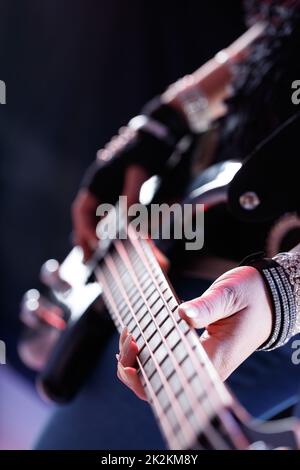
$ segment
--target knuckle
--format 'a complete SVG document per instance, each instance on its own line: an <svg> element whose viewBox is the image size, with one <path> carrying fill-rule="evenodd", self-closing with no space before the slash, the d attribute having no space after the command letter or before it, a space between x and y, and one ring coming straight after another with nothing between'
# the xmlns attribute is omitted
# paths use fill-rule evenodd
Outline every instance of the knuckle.
<svg viewBox="0 0 300 470"><path fill-rule="evenodd" d="M235 290L234 286L225 286L223 289L223 300L226 306L231 307L235 307L237 301L236 288Z"/></svg>
<svg viewBox="0 0 300 470"><path fill-rule="evenodd" d="M202 315L205 316L207 318L208 322L213 315L214 309L213 305L210 299L208 298L203 297L202 299L201 297L201 303L198 308L199 308L199 314L201 311L201 317Z"/></svg>

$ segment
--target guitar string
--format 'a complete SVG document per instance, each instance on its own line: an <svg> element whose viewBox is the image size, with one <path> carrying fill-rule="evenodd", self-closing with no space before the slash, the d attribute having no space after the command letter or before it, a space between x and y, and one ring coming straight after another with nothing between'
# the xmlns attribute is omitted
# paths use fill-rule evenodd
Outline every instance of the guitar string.
<svg viewBox="0 0 300 470"><path fill-rule="evenodd" d="M201 360L200 364L208 371L205 374L203 368L200 369L203 376L204 381L212 384L214 388L213 389L216 393L217 403L222 404L226 406L230 406L232 402L232 398L226 388L221 381L215 369L209 360L203 348L199 342L199 337L193 328L190 327L190 331L194 332L194 337L196 341L197 349L201 356ZM162 296L163 293L153 274L150 262L147 255L151 254L152 262L155 262L156 266L159 266L150 246L146 242L144 245L145 251L141 245L140 258L143 263L147 262L149 266L149 270L157 289ZM187 345L189 349L196 368L199 364L199 359L194 350L188 341L183 331L179 328L183 340ZM174 322L179 325L178 320L184 321L179 318L176 319L172 311L171 310L171 315ZM222 403L219 403L221 399ZM174 296L173 291L172 294Z"/></svg>
<svg viewBox="0 0 300 470"><path fill-rule="evenodd" d="M165 435L170 444L174 440L174 445L177 441L179 445L181 444L171 425L167 416L161 405L145 372L142 364L139 358L136 359L146 384L147 390L150 396L150 402L152 402L155 411L157 416L164 435ZM108 284L103 270L99 269L97 271L99 280L101 284L106 298L121 329L125 328L125 325L119 312L118 307L113 297L110 292L110 288ZM175 444L172 448L176 449L179 447ZM119 329L119 333L121 333L120 328Z"/></svg>
<svg viewBox="0 0 300 470"><path fill-rule="evenodd" d="M203 368L199 366L199 358L197 358L195 350L194 351L189 342L181 329L179 327L179 331L182 339L190 351L190 355L194 363L194 367L201 372L202 377L207 384L207 378L209 377L213 386L212 390L215 395L216 401L212 400L208 394L207 398L211 403L213 409L216 404L224 407L222 412L215 410L215 411L222 422L225 429L227 430L230 440L234 440L232 438L232 420L226 419L226 406L230 406L232 402L232 398L227 390L223 385L209 360L199 342L199 338L197 336L198 350L201 354ZM148 258L145 254L140 242L144 241L150 252L152 252L146 240L137 240L136 234L129 224L128 229L129 238L133 246L136 250L145 266L148 266L148 270L158 291L160 294L167 308L169 308L158 283L152 271ZM245 441L242 437L241 432L236 426L234 430L237 434L237 438L233 442L240 443ZM170 315L175 323L178 324L172 311L170 309ZM156 259L153 254L152 259ZM205 373L204 368L206 369L207 373ZM129 235L133 232L133 236ZM156 260L155 260L157 265L159 266Z"/></svg>
<svg viewBox="0 0 300 470"><path fill-rule="evenodd" d="M150 306L148 301L145 297L139 281L136 275L134 266L121 240L115 240L114 245L125 265L126 262L128 271L135 277L135 287L139 290L151 316L156 328L156 330L159 334L168 351L174 367L186 393L189 395L196 409L195 414L197 410L203 415L202 424L198 423L204 428L204 424L206 425L205 432L206 437L211 441L216 448L224 447L228 449L228 446L212 426L210 420L211 418L208 413L204 410L203 403L201 403L193 388L183 373L182 375L182 370L177 359L176 358L174 353L169 345L160 328ZM166 302L166 308L170 316L171 310L168 304ZM175 329L178 331L178 323L174 320ZM159 292L160 296L165 300L163 292ZM214 414L216 411L212 405L211 408ZM203 389L204 393L208 396L204 387ZM198 360L198 366L196 370L200 369ZM127 261L124 260L124 256ZM199 419L201 418L197 415Z"/></svg>
<svg viewBox="0 0 300 470"><path fill-rule="evenodd" d="M213 386L212 390L215 392L218 400L222 397L223 405L224 408L218 414L219 419L228 433L230 437L233 430L237 433L239 438L243 437L240 430L235 426L230 425L232 419L228 419L230 415L228 417L229 410L226 408L232 404L232 398L226 388L220 381L217 373L210 362L209 363L203 349L198 347L197 352L199 353L204 366L207 370L207 374L204 374L204 370L200 367L201 374L205 381L207 381L207 375L208 375ZM196 352L190 344L180 328L179 330L181 334L183 341L185 341L190 351L194 366L198 369L200 360L196 357ZM150 267L150 274L154 282L157 286L158 291L160 290L154 277ZM195 332L195 346L199 346L199 340ZM127 224L121 223L121 228L127 230ZM145 254L142 249L142 258L145 258ZM174 322L174 317L171 310L170 314ZM165 299L162 294L162 298L166 304ZM165 306L169 311L168 305ZM233 442L237 439L231 439ZM146 257L146 261L150 264ZM147 248L150 249L150 248L147 244ZM209 395L208 397L207 396L209 402ZM118 231L120 234L120 229Z"/></svg>
<svg viewBox="0 0 300 470"><path fill-rule="evenodd" d="M175 415L179 424L182 419L184 423L182 432L186 429L187 433L191 440L197 437L190 423L187 419L180 406L172 389L166 379L151 349L149 347L149 351L158 371L167 394L168 394L170 403L173 407L174 411L176 410ZM110 271L113 275L113 278L118 285L121 292L128 305L132 315L134 318L136 323L139 324L135 313L131 305L130 299L128 297L126 290L125 290L121 279L119 279L119 274L117 269L115 268L114 263L110 254L107 254L103 261L106 265ZM142 330L141 331L145 344L149 344Z"/></svg>
<svg viewBox="0 0 300 470"><path fill-rule="evenodd" d="M207 375L210 379L214 388L216 389L216 398L223 401L223 405L230 406L232 402L232 398L226 388L221 381L216 371L209 360L203 348L197 348L197 349L201 356L202 364L207 371L206 375L202 370L204 380L207 381ZM113 232L114 234L124 232L125 235L129 234L128 230L133 233L135 240L136 236L136 233L128 223L127 219L118 203L115 205L115 211L110 212L107 217L113 217L109 224L116 226L117 230ZM193 359L195 368L199 363L199 359L196 354L192 349L181 329L180 330L183 341L186 341ZM149 266L148 269L159 293L160 287L152 273L151 267L148 259L145 253L141 249L142 256L147 262ZM150 250L152 260L155 259L156 264L158 264L148 243L144 244L148 249L148 253ZM195 338L199 347L199 341L198 336L195 332ZM172 312L170 312L173 320L178 324ZM162 291L160 292L162 298L165 301ZM138 253L137 247L135 248L137 255ZM166 304L167 309L170 308ZM131 241L133 245L133 240L131 240Z"/></svg>
<svg viewBox="0 0 300 470"><path fill-rule="evenodd" d="M212 385L212 390L218 403L222 398L223 406L217 413L217 414L225 429L229 438L234 444L236 449L243 449L248 448L249 443L235 419L234 420L230 411L234 404L233 398L226 386L222 383L216 370L213 366L199 341L199 337L194 329L190 327L189 331L197 349L201 356L201 363L204 368L200 368L201 374L205 382L207 380L207 376L209 377ZM148 242L144 240L139 239L138 247L139 245L142 253L148 258L149 270L157 286L158 290L161 290L160 286L157 282L151 266L150 260L163 275L167 285L174 298L176 298L169 285ZM184 332L179 328L188 346L192 353L192 357L195 358L195 367L199 361L196 355L196 351L190 344L185 336ZM170 311L174 321L177 322L172 310ZM210 401L210 396L208 395L208 401ZM212 403L214 400L212 394ZM163 295L162 290L160 295Z"/></svg>

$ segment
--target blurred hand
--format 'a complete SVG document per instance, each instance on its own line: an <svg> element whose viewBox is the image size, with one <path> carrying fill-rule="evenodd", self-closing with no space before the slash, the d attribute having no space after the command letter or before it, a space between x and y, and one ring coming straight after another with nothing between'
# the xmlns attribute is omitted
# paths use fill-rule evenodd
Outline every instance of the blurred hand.
<svg viewBox="0 0 300 470"><path fill-rule="evenodd" d="M96 235L96 227L99 220L96 216L96 212L97 208L100 203L104 203L107 201L101 201L86 189L82 188L78 193L72 205L72 214L74 237L74 244L78 245L82 248L85 262L89 259L93 252L97 248L98 239ZM140 188L143 183L148 177L146 170L136 165L131 165L125 173L123 195L127 196L128 207L132 204L138 201Z"/></svg>
<svg viewBox="0 0 300 470"><path fill-rule="evenodd" d="M272 327L272 311L271 302L263 280L258 271L254 267L242 266L229 271L218 278L202 296L182 304L179 308L179 315L195 328L206 328L199 340L223 381L248 357L267 340L271 333ZM138 348L130 334L125 330L122 334L120 340L120 353L118 357L118 377L142 399L147 399L139 379L136 368L136 360Z"/></svg>
<svg viewBox="0 0 300 470"><path fill-rule="evenodd" d="M97 226L96 210L100 202L95 196L86 189L81 189L78 193L72 205L73 234L73 241L75 245L78 245L82 248L84 256L84 261L87 261L96 247L98 240L96 234L96 224Z"/></svg>

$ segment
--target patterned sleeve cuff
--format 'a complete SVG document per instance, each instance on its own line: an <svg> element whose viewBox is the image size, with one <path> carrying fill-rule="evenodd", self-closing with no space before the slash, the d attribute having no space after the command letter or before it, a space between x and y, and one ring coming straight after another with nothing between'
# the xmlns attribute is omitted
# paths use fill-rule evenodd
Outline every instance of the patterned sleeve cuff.
<svg viewBox="0 0 300 470"><path fill-rule="evenodd" d="M290 337L300 333L300 253L280 253L276 255L273 259L283 268L287 276L292 289L296 307L296 320L292 331Z"/></svg>
<svg viewBox="0 0 300 470"><path fill-rule="evenodd" d="M278 255L272 259L263 257L261 253L257 253L246 258L241 264L255 267L261 274L266 287L269 292L272 305L273 321L272 330L270 336L257 350L270 351L286 344L299 330L299 318L300 314L299 303L300 288L299 284L300 264L300 254L296 259L290 253L286 253Z"/></svg>

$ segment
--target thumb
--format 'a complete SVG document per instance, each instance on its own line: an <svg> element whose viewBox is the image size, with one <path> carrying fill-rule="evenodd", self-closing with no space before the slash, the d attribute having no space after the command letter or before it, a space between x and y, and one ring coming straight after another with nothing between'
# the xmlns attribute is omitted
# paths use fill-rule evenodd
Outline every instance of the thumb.
<svg viewBox="0 0 300 470"><path fill-rule="evenodd" d="M246 303L237 291L237 287L229 281L225 280L214 284L200 297L184 303L179 306L179 315L191 325L196 328L205 328L210 324L222 319L230 316L245 307Z"/></svg>

